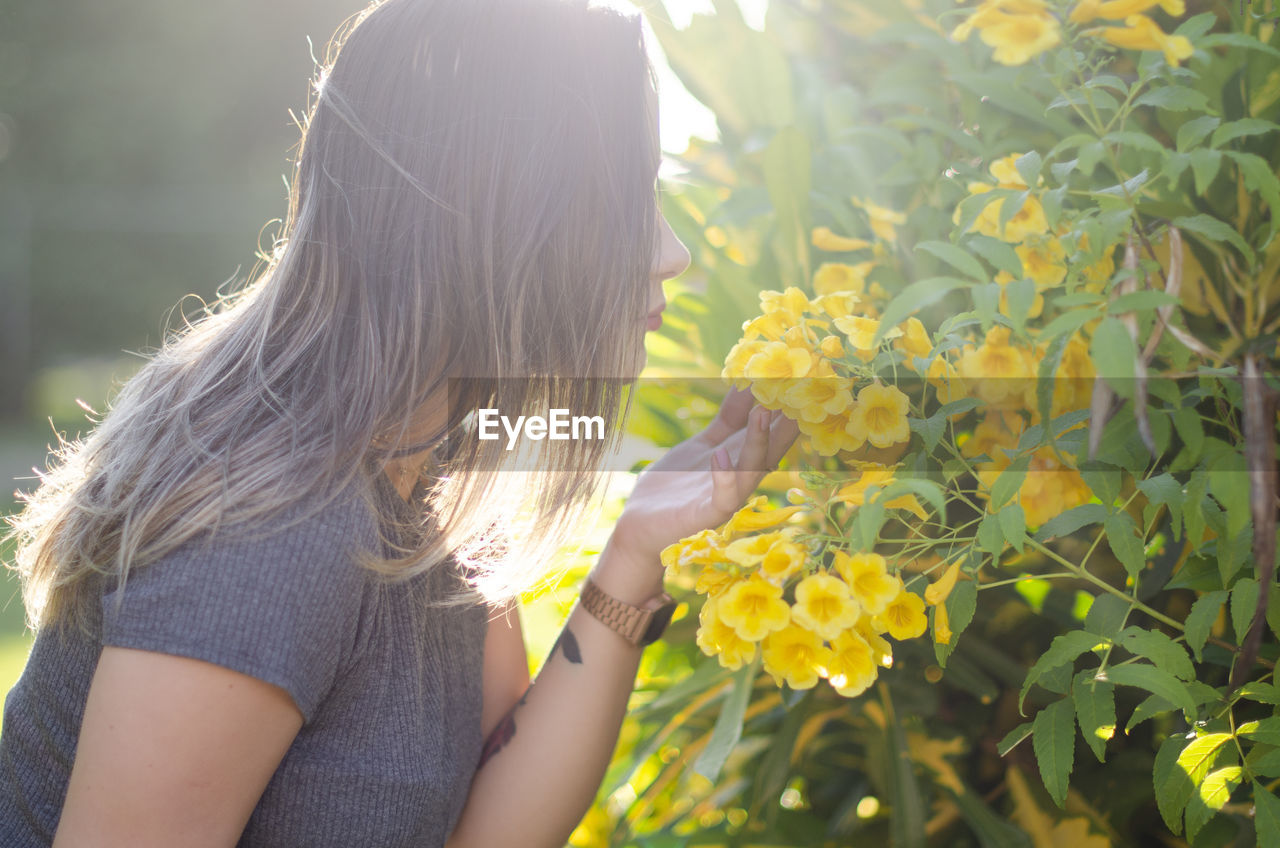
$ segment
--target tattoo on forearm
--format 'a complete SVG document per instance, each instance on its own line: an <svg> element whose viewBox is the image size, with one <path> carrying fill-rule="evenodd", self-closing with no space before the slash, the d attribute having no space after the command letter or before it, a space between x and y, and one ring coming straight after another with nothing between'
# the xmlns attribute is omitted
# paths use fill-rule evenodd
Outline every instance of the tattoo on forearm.
<svg viewBox="0 0 1280 848"><path fill-rule="evenodd" d="M477 768L477 770L503 748L514 736L516 729L514 714L517 708L525 703L528 693L532 687L530 686L523 693L517 703L503 716L485 741Z"/></svg>
<svg viewBox="0 0 1280 848"><path fill-rule="evenodd" d="M554 655L557 649L561 649L567 661L576 664L582 664L582 658L579 645L572 631L566 626L557 639L548 656L548 660Z"/></svg>

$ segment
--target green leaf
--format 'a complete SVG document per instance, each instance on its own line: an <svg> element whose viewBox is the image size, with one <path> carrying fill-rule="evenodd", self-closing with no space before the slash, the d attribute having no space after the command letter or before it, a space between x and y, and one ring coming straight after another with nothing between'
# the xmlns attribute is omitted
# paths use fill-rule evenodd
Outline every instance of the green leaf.
<svg viewBox="0 0 1280 848"><path fill-rule="evenodd" d="M1132 602L1122 599L1110 594L1103 594L1094 598L1084 621L1084 627L1086 631L1110 640L1117 638L1132 608Z"/></svg>
<svg viewBox="0 0 1280 848"><path fill-rule="evenodd" d="M1241 782L1242 770L1240 766L1233 765L1216 770L1208 775L1188 804L1186 812L1187 835L1192 841L1211 817L1226 804L1232 792Z"/></svg>
<svg viewBox="0 0 1280 848"><path fill-rule="evenodd" d="M1206 193L1221 168L1223 159L1220 151L1203 148L1195 148L1187 154L1193 172L1196 192L1200 194Z"/></svg>
<svg viewBox="0 0 1280 848"><path fill-rule="evenodd" d="M1125 629L1120 638L1120 643L1126 650L1150 660L1157 667L1185 681L1193 680L1196 676L1195 669L1185 649L1162 632L1135 626Z"/></svg>
<svg viewBox="0 0 1280 848"><path fill-rule="evenodd" d="M913 494L923 499L932 507L939 516L945 516L946 504L943 490L938 484L931 480L919 477L902 477L894 480L876 495L873 502L887 504L891 501L905 494Z"/></svg>
<svg viewBox="0 0 1280 848"><path fill-rule="evenodd" d="M926 448L931 452L936 447L945 431L947 420L947 416L940 414L936 414L926 419L908 418L909 428L919 434Z"/></svg>
<svg viewBox="0 0 1280 848"><path fill-rule="evenodd" d="M1183 216L1173 219L1170 223L1184 231L1190 231L1203 236L1211 242L1227 242L1234 246L1252 265L1256 260L1255 254L1237 230L1219 219L1206 214L1199 214L1191 216Z"/></svg>
<svg viewBox="0 0 1280 848"><path fill-rule="evenodd" d="M1109 303L1107 312L1111 315L1117 315L1128 312L1152 311L1162 306L1175 306L1180 303L1179 299L1162 291L1137 291L1122 295Z"/></svg>
<svg viewBox="0 0 1280 848"><path fill-rule="evenodd" d="M979 525L977 538L980 549L997 557L1004 551L1004 538L997 514L988 513L984 516Z"/></svg>
<svg viewBox="0 0 1280 848"><path fill-rule="evenodd" d="M735 679L733 686L722 707L708 743L694 764L694 771L713 782L717 780L726 759L741 737L743 721L760 661L758 656L754 662L744 667L734 675Z"/></svg>
<svg viewBox="0 0 1280 848"><path fill-rule="evenodd" d="M1201 659L1202 650L1210 633L1211 628L1228 596L1227 590L1210 591L1197 599L1193 604L1185 620L1185 634L1186 642L1193 652L1197 661Z"/></svg>
<svg viewBox="0 0 1280 848"><path fill-rule="evenodd" d="M973 283L958 278L942 276L922 279L907 285L885 308L881 316L880 323L872 344L879 344L884 334L918 310L939 300L954 289L970 287Z"/></svg>
<svg viewBox="0 0 1280 848"><path fill-rule="evenodd" d="M1194 467L1203 452L1205 437L1199 413L1192 407L1177 409L1172 415L1175 430L1185 447L1170 468L1171 472L1183 471ZM1188 505L1197 509L1200 505L1190 497L1192 491L1188 486Z"/></svg>
<svg viewBox="0 0 1280 848"><path fill-rule="evenodd" d="M1017 552L1021 553L1025 542L1026 530L1025 516L1022 507L1016 503L1011 503L1000 508L998 515L1001 530L1004 538Z"/></svg>
<svg viewBox="0 0 1280 848"><path fill-rule="evenodd" d="M975 258L963 249L951 243L939 241L923 241L915 245L915 250L924 250L963 273L980 282L987 282L991 276Z"/></svg>
<svg viewBox="0 0 1280 848"><path fill-rule="evenodd" d="M1118 685L1126 685L1141 688L1159 696L1178 706L1188 713L1194 715L1197 707L1194 697L1185 683L1169 673L1150 665L1134 663L1111 667L1106 672L1107 678Z"/></svg>
<svg viewBox="0 0 1280 848"><path fill-rule="evenodd" d="M1184 736L1171 735L1162 744L1154 760L1153 776L1156 799L1159 811L1167 826L1176 834L1181 831L1183 810L1195 790L1195 785L1188 774L1179 764L1179 759L1189 746Z"/></svg>
<svg viewBox="0 0 1280 848"><path fill-rule="evenodd" d="M1114 316L1108 316L1096 327L1090 346L1090 352L1097 374L1105 378L1116 394L1126 398L1131 396L1134 377L1134 363L1138 357L1137 345L1123 322Z"/></svg>
<svg viewBox="0 0 1280 848"><path fill-rule="evenodd" d="M904 820L891 822L891 844L905 848L925 848L924 824L926 819L926 810L915 776L909 746L897 710L891 701L888 688L884 686L881 690L883 704L888 726L887 770L889 774L890 801L895 811L894 819Z"/></svg>
<svg viewBox="0 0 1280 848"><path fill-rule="evenodd" d="M1084 462L1080 466L1080 473L1086 484L1099 499L1104 507L1110 511L1119 495L1121 490L1122 472L1113 466L1094 460Z"/></svg>
<svg viewBox="0 0 1280 848"><path fill-rule="evenodd" d="M1059 314L1043 327L1039 334L1039 341L1045 342L1055 339L1060 336L1072 333L1087 323L1100 317L1100 311L1096 309L1075 309Z"/></svg>
<svg viewBox="0 0 1280 848"><path fill-rule="evenodd" d="M1272 211L1269 233L1266 242L1270 241L1280 223L1280 184L1280 179L1267 161L1261 157L1251 153L1231 150L1225 153L1237 163L1244 177L1246 189L1258 193Z"/></svg>
<svg viewBox="0 0 1280 848"><path fill-rule="evenodd" d="M1164 473L1147 479L1138 481L1138 487L1147 498L1149 503L1154 505L1163 504L1167 506L1169 510L1174 540L1179 539L1181 534L1181 519L1184 500L1184 495L1181 484L1168 473Z"/></svg>
<svg viewBox="0 0 1280 848"><path fill-rule="evenodd" d="M1082 654L1110 643L1106 638L1080 630L1074 630L1056 636L1051 643L1049 649L1036 661L1028 672L1021 688L1019 699L1020 707L1032 685L1036 683L1040 677L1062 665L1071 663Z"/></svg>
<svg viewBox="0 0 1280 848"><path fill-rule="evenodd" d="M1135 106L1152 106L1170 111L1208 111L1208 101L1204 94L1197 90L1181 86L1171 85L1149 90L1138 96L1133 102Z"/></svg>
<svg viewBox="0 0 1280 848"><path fill-rule="evenodd" d="M1093 671L1085 670L1075 676L1072 686L1072 697L1081 734L1100 763L1105 761L1106 742L1114 736L1116 723L1114 684L1107 681L1097 680Z"/></svg>
<svg viewBox="0 0 1280 848"><path fill-rule="evenodd" d="M1137 535L1137 528L1131 516L1127 512L1119 511L1108 516L1104 524L1104 534L1109 546L1130 577L1136 580L1145 566L1145 555L1142 541Z"/></svg>
<svg viewBox="0 0 1280 848"><path fill-rule="evenodd" d="M1025 475L1030 462L1030 456L1023 456L1015 460L1003 470L992 486L991 491L990 504L991 508L998 509L1006 503L1019 491L1025 480Z"/></svg>
<svg viewBox="0 0 1280 848"><path fill-rule="evenodd" d="M1178 708L1175 705L1165 699L1155 695L1151 695L1138 704L1129 718L1124 731L1127 736L1136 726L1158 714L1174 711Z"/></svg>
<svg viewBox="0 0 1280 848"><path fill-rule="evenodd" d="M1114 131L1106 135L1103 140L1128 148L1162 153L1166 150L1161 143L1145 133L1132 131Z"/></svg>
<svg viewBox="0 0 1280 848"><path fill-rule="evenodd" d="M1280 717L1271 717L1258 720L1250 721L1240 725L1237 729L1238 735L1256 742L1280 747Z"/></svg>
<svg viewBox="0 0 1280 848"><path fill-rule="evenodd" d="M1003 757L1011 750L1027 738L1031 736L1033 729L1033 722L1028 721L1020 724L1011 731L998 743L997 748L998 754Z"/></svg>
<svg viewBox="0 0 1280 848"><path fill-rule="evenodd" d="M1256 781L1251 781L1255 810L1255 825L1259 848L1280 848L1280 799Z"/></svg>
<svg viewBox="0 0 1280 848"><path fill-rule="evenodd" d="M1230 614L1237 642L1243 643L1256 610L1259 594L1259 585L1256 579L1250 578L1240 578L1232 588Z"/></svg>
<svg viewBox="0 0 1280 848"><path fill-rule="evenodd" d="M1183 780L1179 780L1174 776L1166 776L1166 780L1172 784L1176 792L1171 800L1180 808L1186 806L1203 782L1223 746L1232 738L1230 733L1211 733L1199 737L1192 741L1178 754L1174 769L1181 771ZM1157 776L1157 799L1159 802L1160 780ZM1178 832L1178 828L1172 825L1174 832ZM1161 811L1163 816L1164 810L1162 806Z"/></svg>
<svg viewBox="0 0 1280 848"><path fill-rule="evenodd" d="M1274 705L1280 705L1280 688L1273 684L1256 681L1250 681L1241 686L1237 692L1239 696L1256 702Z"/></svg>
<svg viewBox="0 0 1280 848"><path fill-rule="evenodd" d="M1176 149L1181 152L1185 152L1199 144L1202 140L1220 124L1220 119L1210 115L1205 115L1187 121L1178 128L1175 141Z"/></svg>
<svg viewBox="0 0 1280 848"><path fill-rule="evenodd" d="M1053 538L1066 537L1089 525L1100 524L1106 520L1108 513L1106 507L1101 504L1088 503L1071 509L1059 514L1041 526L1035 535L1037 541L1043 542Z"/></svg>
<svg viewBox="0 0 1280 848"><path fill-rule="evenodd" d="M1216 148L1237 138L1254 135L1265 134L1280 129L1280 125L1263 119L1249 117L1224 123L1213 132L1210 146Z"/></svg>
<svg viewBox="0 0 1280 848"><path fill-rule="evenodd" d="M1075 729L1073 719L1073 707L1070 699L1064 698L1041 710L1033 720L1033 746L1043 782L1047 791L1059 807L1064 807L1068 786L1068 779L1073 767Z"/></svg>
<svg viewBox="0 0 1280 848"><path fill-rule="evenodd" d="M964 241L965 246L983 257L994 267L999 270L1003 270L1015 277L1021 277L1023 273L1021 261L1012 247L1006 243L992 237L980 234L970 234Z"/></svg>

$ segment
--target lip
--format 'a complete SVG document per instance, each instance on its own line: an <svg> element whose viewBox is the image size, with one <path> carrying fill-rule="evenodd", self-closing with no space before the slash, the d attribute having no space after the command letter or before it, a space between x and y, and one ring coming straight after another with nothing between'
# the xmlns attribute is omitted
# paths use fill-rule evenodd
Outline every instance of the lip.
<svg viewBox="0 0 1280 848"><path fill-rule="evenodd" d="M662 307L650 313L646 316L646 330L650 332L658 330L662 325L662 313L665 307Z"/></svg>

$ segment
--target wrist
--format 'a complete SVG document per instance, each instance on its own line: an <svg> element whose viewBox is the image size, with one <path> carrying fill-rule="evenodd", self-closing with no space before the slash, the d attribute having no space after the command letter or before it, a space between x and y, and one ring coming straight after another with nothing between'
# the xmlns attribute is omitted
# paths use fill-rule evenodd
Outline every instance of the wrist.
<svg viewBox="0 0 1280 848"><path fill-rule="evenodd" d="M609 541L588 576L603 590L618 600L642 608L662 594L664 587L664 569L658 556L649 557L634 550L619 542L615 534Z"/></svg>

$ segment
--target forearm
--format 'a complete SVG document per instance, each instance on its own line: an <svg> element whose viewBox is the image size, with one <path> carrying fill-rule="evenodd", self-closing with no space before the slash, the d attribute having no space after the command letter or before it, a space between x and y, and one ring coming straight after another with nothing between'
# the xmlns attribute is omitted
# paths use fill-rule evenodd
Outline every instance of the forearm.
<svg viewBox="0 0 1280 848"><path fill-rule="evenodd" d="M503 848L507 846L561 848L592 802L611 758L637 672L642 651L576 604L535 682L491 735L458 824L447 842L448 848ZM592 576L609 593L637 606L661 589L661 567L639 567L624 562L625 557L606 549Z"/></svg>

